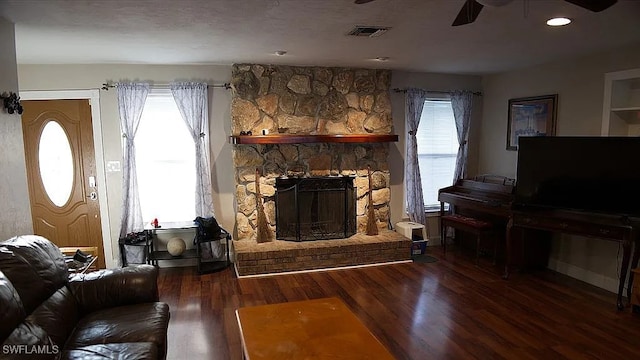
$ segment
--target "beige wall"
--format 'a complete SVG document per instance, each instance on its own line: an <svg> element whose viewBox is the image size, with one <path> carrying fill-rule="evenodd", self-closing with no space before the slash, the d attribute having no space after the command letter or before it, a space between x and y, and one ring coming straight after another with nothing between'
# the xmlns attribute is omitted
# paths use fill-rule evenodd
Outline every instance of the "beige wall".
<svg viewBox="0 0 640 360"><path fill-rule="evenodd" d="M33 233L28 193L21 121L21 116L15 113L11 115L5 112L4 107L0 105L0 237L1 241L16 235ZM0 19L0 72L0 93L7 92L18 92L18 81L16 59L14 31L14 25L1 17Z"/></svg>
<svg viewBox="0 0 640 360"><path fill-rule="evenodd" d="M522 70L483 77L484 104L480 135L478 170L481 173L494 173L512 177L516 175L517 151L506 151L507 111L508 99L513 98L557 93L559 97L557 120L557 135L571 135L594 136L600 135L604 89L604 73L640 67L640 43L612 51L543 65ZM611 291L617 291L617 270L619 266L618 243L600 240L556 235L560 241L554 241L549 267L553 269Z"/></svg>
<svg viewBox="0 0 640 360"><path fill-rule="evenodd" d="M558 122L558 135L598 135L600 131L604 82L604 73L640 67L640 44L612 52L540 66L528 69L483 77L394 71L392 75L392 88L416 87L437 90L465 89L483 92L483 97L477 99L470 132L470 154L469 175L489 173L515 177L517 152L505 150L507 105L508 98L555 93L559 93ZM201 79L214 83L228 82L231 75L231 66L79 65L20 65L18 71L20 88L25 90L98 89L106 80L148 80L161 83L177 80ZM618 249L617 243L564 236L561 241L555 241L550 267L615 292ZM226 90L217 88L212 91L211 122L211 147L215 213L222 225L229 229L234 229L234 183L232 167L231 148L226 138L230 131L230 106L231 94ZM393 224L406 218L404 210L404 94L391 92L394 133L399 135L400 141L390 146L391 194L391 220ZM0 157L0 169L11 168L17 174L3 181L0 195L11 195L19 205L18 217L28 219L16 222L16 215L8 215L9 211L1 211L0 218L4 233L6 225L23 224L22 232L31 231L24 171L24 159L4 158ZM100 91L105 161L121 161L120 136L115 91ZM120 219L121 173L107 173L107 189L111 222L111 235L115 255ZM1 144L12 142L22 155L21 131L16 131L14 122L12 130L0 132L0 137L13 134ZM429 228L431 238L437 238L437 220L431 220ZM0 72L0 90L17 85L5 85L8 76ZM0 113L0 120L19 118ZM0 126L8 126L6 121L0 121ZM12 184L9 191L4 184Z"/></svg>
<svg viewBox="0 0 640 360"><path fill-rule="evenodd" d="M52 90L93 89L100 88L103 82L133 80L148 81L158 84L165 84L177 80L198 80L216 84L230 82L231 66L186 66L130 65L20 65L17 70L21 90ZM231 156L231 147L228 143L227 136L230 132L230 92L222 88L211 88L209 92L210 96L210 142L215 215L222 226L231 231L234 226L234 186ZM122 161L121 136L115 88L108 91L100 90L100 113L102 125L104 156L105 164L110 161ZM114 257L120 253L117 246L120 222L122 193L121 188L121 172L106 172L106 185L110 224L110 235Z"/></svg>
<svg viewBox="0 0 640 360"><path fill-rule="evenodd" d="M229 82L231 75L231 66L206 66L200 65L186 66L132 65L20 65L18 69L20 87L24 90L46 90L91 89L99 88L105 81L134 80L151 81L157 83L165 83L175 80L201 79L214 83ZM227 137L231 132L230 111L231 93L226 90L215 87L210 110L212 174L215 213L222 226L231 230L235 227L234 210L234 183L232 167L231 145L228 144ZM394 133L399 134L400 141L390 146L391 180L391 215L393 224L404 218L404 188L403 184L404 148L404 94L391 92L394 124ZM481 90L481 78L476 76L465 76L400 72L392 72L392 87L418 87L437 90L467 89L477 91ZM115 90L100 91L101 115L105 163L111 161L122 161L121 142ZM117 242L120 222L121 190L121 172L107 172L106 179L112 246L114 254L118 255ZM477 142L474 140L477 126L471 126L470 158L470 174L475 174L475 157ZM437 227L430 234L438 235ZM481 101L476 109L481 109ZM474 120L480 119L475 115Z"/></svg>
<svg viewBox="0 0 640 360"><path fill-rule="evenodd" d="M404 93L391 91L391 96L394 133L399 135L399 141L391 145L389 160L391 179L391 220L394 227L397 222L407 218L406 211L404 185L404 164L406 137L405 124ZM481 77L475 76L394 71L392 75L392 88L420 88L428 90L448 91L453 90L461 90L482 91ZM477 175L477 158L478 136L481 123L482 105L482 97L475 96L469 138L468 176ZM439 244L438 217L428 217L428 237L433 240L428 244L433 245Z"/></svg>

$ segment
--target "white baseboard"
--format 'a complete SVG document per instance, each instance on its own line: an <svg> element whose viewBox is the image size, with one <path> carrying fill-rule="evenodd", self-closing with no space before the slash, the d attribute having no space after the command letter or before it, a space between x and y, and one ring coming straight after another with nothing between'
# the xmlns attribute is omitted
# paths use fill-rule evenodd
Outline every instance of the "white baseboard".
<svg viewBox="0 0 640 360"><path fill-rule="evenodd" d="M263 274L247 275L238 275L237 263L234 263L234 267L236 274L237 278L247 278L262 277L278 275L284 275L305 273L314 272L326 271L341 270L359 268L386 265L406 263L412 263L414 260L400 260L402 261L397 261L378 263L358 265L327 268L314 269L283 272L279 272Z"/></svg>
<svg viewBox="0 0 640 360"><path fill-rule="evenodd" d="M441 246L441 240L440 242L441 237L439 236L430 236L429 239L427 246L431 247L436 246Z"/></svg>
<svg viewBox="0 0 640 360"><path fill-rule="evenodd" d="M617 294L618 291L619 279L607 277L602 274L596 273L558 260L551 257L548 262L548 268L555 271L595 286Z"/></svg>

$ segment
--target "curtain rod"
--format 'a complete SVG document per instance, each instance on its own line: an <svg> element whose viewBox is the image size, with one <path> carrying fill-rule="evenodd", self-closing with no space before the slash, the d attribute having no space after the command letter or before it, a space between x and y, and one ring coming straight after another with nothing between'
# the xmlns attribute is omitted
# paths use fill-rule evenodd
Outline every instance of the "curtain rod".
<svg viewBox="0 0 640 360"><path fill-rule="evenodd" d="M449 94L453 92L454 91L450 91L432 90L424 90L425 92L430 93ZM398 88L397 88L392 89L396 92L406 93L408 89ZM480 92L472 92L473 95L482 96L482 93Z"/></svg>
<svg viewBox="0 0 640 360"><path fill-rule="evenodd" d="M230 83L224 83L222 84L207 84L207 87L218 88L223 88L227 90L231 89L232 87ZM103 83L101 89L107 91L111 88L115 88L117 86L110 82L106 82L108 83ZM152 88L170 88L171 84L154 84L149 86Z"/></svg>

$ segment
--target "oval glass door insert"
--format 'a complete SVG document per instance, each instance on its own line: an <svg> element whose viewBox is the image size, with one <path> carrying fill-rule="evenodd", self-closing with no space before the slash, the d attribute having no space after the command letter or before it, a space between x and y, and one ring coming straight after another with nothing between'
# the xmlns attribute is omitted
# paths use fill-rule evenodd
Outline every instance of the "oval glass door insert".
<svg viewBox="0 0 640 360"><path fill-rule="evenodd" d="M73 183L73 158L71 148L68 137L60 124L55 121L49 121L45 126L40 137L39 152L39 167L41 179L44 186L45 191L50 199L56 206L61 207L66 204L71 194Z"/></svg>

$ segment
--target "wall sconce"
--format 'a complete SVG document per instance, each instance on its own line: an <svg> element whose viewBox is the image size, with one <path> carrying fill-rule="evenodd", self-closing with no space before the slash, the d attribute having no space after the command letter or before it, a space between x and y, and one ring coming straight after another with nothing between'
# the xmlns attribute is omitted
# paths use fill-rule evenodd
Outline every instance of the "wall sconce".
<svg viewBox="0 0 640 360"><path fill-rule="evenodd" d="M2 99L4 107L9 114L14 114L15 111L19 114L22 114L23 108L20 102L20 99L16 93L12 92L6 93L8 92L4 92L0 95L0 99Z"/></svg>

